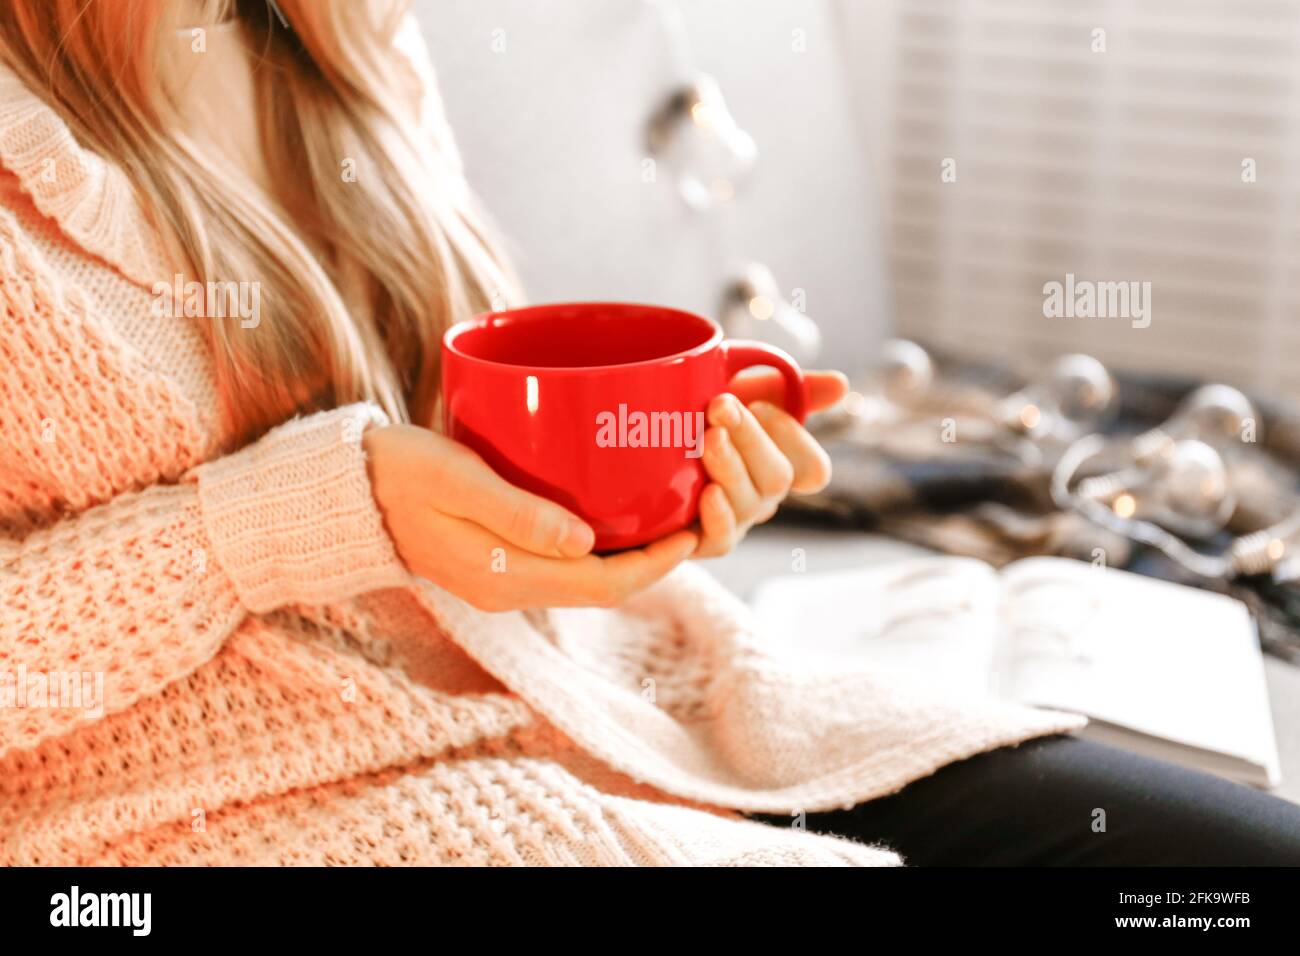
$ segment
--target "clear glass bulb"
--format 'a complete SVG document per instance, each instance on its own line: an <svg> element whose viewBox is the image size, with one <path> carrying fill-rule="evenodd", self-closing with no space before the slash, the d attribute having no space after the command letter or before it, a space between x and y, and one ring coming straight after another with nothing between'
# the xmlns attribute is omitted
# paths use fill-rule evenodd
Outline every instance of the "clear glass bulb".
<svg viewBox="0 0 1300 956"><path fill-rule="evenodd" d="M717 203L730 201L751 172L757 161L757 148L751 136L741 128L729 110L715 79L707 74L698 74L690 83L673 94L651 119L647 139L651 156L668 168L677 190L687 205L696 210L705 210Z"/></svg>
<svg viewBox="0 0 1300 956"><path fill-rule="evenodd" d="M929 391L934 381L934 366L931 358L924 348L911 341L902 339L889 339L881 345L879 371L881 391L888 400L899 405L911 404L922 395Z"/></svg>
<svg viewBox="0 0 1300 956"><path fill-rule="evenodd" d="M1210 536L1223 529L1236 506L1223 459L1212 446L1197 440L1185 439L1173 443L1168 454L1159 457L1146 467L1134 467L1108 475L1085 479L1075 491L1079 496L1107 505L1120 517L1147 520L1184 536L1198 538Z"/></svg>
<svg viewBox="0 0 1300 956"><path fill-rule="evenodd" d="M1233 544L1230 555L1234 571L1238 574L1251 575L1260 574L1273 570L1278 580L1293 581L1300 577L1300 509L1282 521L1270 527L1238 539Z"/></svg>
<svg viewBox="0 0 1300 956"><path fill-rule="evenodd" d="M727 335L733 338L756 339L776 346L788 352L801 364L810 364L816 360L821 348L821 333L815 322L785 299L770 269L761 263L751 262L742 266L723 294L722 325Z"/></svg>
<svg viewBox="0 0 1300 956"><path fill-rule="evenodd" d="M1172 416L1161 425L1137 437L1133 445L1134 453L1139 462L1146 462L1169 453L1174 443L1183 439L1195 439L1212 445L1222 453L1240 445L1250 430L1252 440L1257 441L1262 437L1258 427L1258 414L1253 404L1243 393L1233 387L1221 384L1212 384L1197 388L1186 397Z"/></svg>
<svg viewBox="0 0 1300 956"><path fill-rule="evenodd" d="M1013 394L999 404L997 414L1000 421L1009 428L1035 438L1046 437L1067 440L1097 429L1114 409L1117 390L1113 379L1102 363L1090 356L1079 354L1067 354L1054 361L1047 375Z"/></svg>

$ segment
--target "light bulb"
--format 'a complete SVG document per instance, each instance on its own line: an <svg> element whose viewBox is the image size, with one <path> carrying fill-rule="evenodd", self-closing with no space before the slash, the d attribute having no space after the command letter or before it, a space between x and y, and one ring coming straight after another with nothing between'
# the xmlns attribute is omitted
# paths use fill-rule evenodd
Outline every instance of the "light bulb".
<svg viewBox="0 0 1300 956"><path fill-rule="evenodd" d="M1112 474L1084 479L1074 491L1080 497L1107 505L1118 517L1146 520L1188 537L1207 537L1221 530L1230 518L1235 505L1223 459L1213 447L1201 441L1188 439L1174 442L1167 453L1157 458L1148 467L1132 467Z"/></svg>
<svg viewBox="0 0 1300 956"><path fill-rule="evenodd" d="M932 360L926 350L912 341L901 339L891 339L884 342L880 349L879 379L881 391L888 400L898 405L908 406L930 390L934 380L934 368Z"/></svg>
<svg viewBox="0 0 1300 956"><path fill-rule="evenodd" d="M762 263L752 262L742 266L725 290L722 306L722 327L731 338L756 339L782 348L802 364L812 364L821 349L821 334L815 322L785 299L771 271Z"/></svg>
<svg viewBox="0 0 1300 956"><path fill-rule="evenodd" d="M1047 437L1068 440L1098 427L1113 410L1117 391L1113 378L1102 363L1090 356L1079 354L1067 354L1054 362L1047 375L1004 399L996 409L996 417L1006 427L1034 438Z"/></svg>
<svg viewBox="0 0 1300 956"><path fill-rule="evenodd" d="M1248 398L1237 389L1221 384L1212 384L1198 388L1189 394L1167 421L1134 439L1132 452L1139 463L1149 462L1160 456L1169 454L1174 443L1182 439L1196 439L1212 445L1222 453L1240 445L1249 430L1254 430L1251 439L1257 441L1262 437L1258 432L1258 413Z"/></svg>
<svg viewBox="0 0 1300 956"><path fill-rule="evenodd" d="M892 339L881 343L877 365L863 382L847 393L842 400L819 416L823 428L849 427L858 430L857 440L883 439L888 428L900 424L933 394L935 379L934 365L927 351L916 343L901 339Z"/></svg>
<svg viewBox="0 0 1300 956"><path fill-rule="evenodd" d="M1300 569L1300 514L1298 510L1291 516L1268 528L1237 539L1231 547L1230 558L1234 573L1242 575L1256 575L1280 568L1285 562L1293 571L1285 576L1289 579L1295 579L1294 571Z"/></svg>
<svg viewBox="0 0 1300 956"><path fill-rule="evenodd" d="M694 209L703 210L734 197L739 186L749 175L757 161L757 149L753 139L737 123L728 108L715 78L699 73L692 81L672 94L660 109L651 117L647 134L647 148L654 159L665 164L682 199Z"/></svg>

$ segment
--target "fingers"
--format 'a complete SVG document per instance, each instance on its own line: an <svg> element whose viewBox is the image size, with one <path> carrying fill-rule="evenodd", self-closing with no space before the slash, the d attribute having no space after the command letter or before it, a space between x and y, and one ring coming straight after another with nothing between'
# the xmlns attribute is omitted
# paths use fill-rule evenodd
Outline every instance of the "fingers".
<svg viewBox="0 0 1300 956"><path fill-rule="evenodd" d="M728 500L730 509L738 515L756 515L762 507L763 496L756 487L745 462L732 441L726 428L716 427L705 430L703 460L706 473Z"/></svg>
<svg viewBox="0 0 1300 956"><path fill-rule="evenodd" d="M702 536L693 556L697 558L716 557L730 552L739 541L741 531L734 511L723 488L716 484L709 484L703 491L700 498L700 524Z"/></svg>
<svg viewBox="0 0 1300 956"><path fill-rule="evenodd" d="M443 559L430 558L441 566L431 579L479 609L492 612L545 607L614 607L664 576L696 550L699 535L686 529L643 548L607 557L549 558L521 550L469 520L441 515L437 518L447 527L438 537Z"/></svg>
<svg viewBox="0 0 1300 956"><path fill-rule="evenodd" d="M694 531L684 530L657 541L644 548L624 552L608 557L588 556L577 560L549 559L521 555L519 566L521 580L526 580L525 590L535 606L613 607L663 577L695 551L699 540Z"/></svg>
<svg viewBox="0 0 1300 956"><path fill-rule="evenodd" d="M785 394L785 382L783 377L773 370L763 370L740 375L732 380L729 389L747 405L759 401L782 405ZM848 380L840 371L805 371L805 387L810 412L822 410L838 402L849 390Z"/></svg>
<svg viewBox="0 0 1300 956"><path fill-rule="evenodd" d="M748 472L752 487L762 499L780 499L788 492L794 477L793 467L755 417L734 395L724 393L711 401L708 411L709 421L727 436L741 460L741 466ZM742 496L742 500L733 497L733 464L730 457L723 453L718 456L727 471L726 478L712 476L726 489L742 521L754 511L746 485L735 478L736 489Z"/></svg>
<svg viewBox="0 0 1300 956"><path fill-rule="evenodd" d="M695 557L713 557L730 551L751 525L768 520L790 490L808 493L823 489L831 478L831 463L825 451L798 421L776 405L760 401L745 409L734 395L722 394L711 401L707 415L712 426L706 432L704 442L704 468L714 483L706 487L700 497L700 527L703 535Z"/></svg>
<svg viewBox="0 0 1300 956"><path fill-rule="evenodd" d="M478 455L458 445L460 453L444 455L440 461L438 479L441 483L438 508L445 513L475 522L516 547L539 555L553 557L578 557L589 553L594 544L594 533L590 527L562 506L512 485L494 472Z"/></svg>
<svg viewBox="0 0 1300 956"><path fill-rule="evenodd" d="M793 478L790 489L800 493L812 493L824 489L831 479L831 462L829 456L812 435L789 414L774 405L764 402L757 402L749 407L757 421L793 467Z"/></svg>
<svg viewBox="0 0 1300 956"><path fill-rule="evenodd" d="M642 590L660 579L694 552L699 544L699 536L693 530L684 530L659 540L644 548L625 552L598 560L602 562L600 573L607 575L608 585L597 593L605 598L603 607L620 603L632 594Z"/></svg>

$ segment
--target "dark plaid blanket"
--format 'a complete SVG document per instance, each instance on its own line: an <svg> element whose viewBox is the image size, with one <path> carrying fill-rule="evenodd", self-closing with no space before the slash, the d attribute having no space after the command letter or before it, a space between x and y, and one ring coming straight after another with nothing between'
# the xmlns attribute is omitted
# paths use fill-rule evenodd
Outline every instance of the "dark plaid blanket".
<svg viewBox="0 0 1300 956"><path fill-rule="evenodd" d="M946 395L882 429L846 426L844 417L830 414L810 418L810 427L831 453L835 478L822 494L788 499L776 520L875 530L949 553L977 557L999 566L1032 555L1059 555L1089 561L1105 560L1106 565L1227 593L1246 602L1257 618L1265 651L1300 663L1300 585L1278 584L1268 574L1222 582L1197 578L1160 552L1135 543L1054 506L1048 489L1054 456L1029 465L995 436L979 412L980 403L1011 393L1021 384L999 369L938 359L935 364ZM1234 538L1277 523L1300 505L1300 409L1290 402L1252 394L1263 424L1261 440L1228 461L1230 480L1239 502L1228 528L1214 539L1196 543L1197 549L1212 553L1225 549ZM1119 439L1161 424L1199 382L1119 375L1119 412L1103 431Z"/></svg>

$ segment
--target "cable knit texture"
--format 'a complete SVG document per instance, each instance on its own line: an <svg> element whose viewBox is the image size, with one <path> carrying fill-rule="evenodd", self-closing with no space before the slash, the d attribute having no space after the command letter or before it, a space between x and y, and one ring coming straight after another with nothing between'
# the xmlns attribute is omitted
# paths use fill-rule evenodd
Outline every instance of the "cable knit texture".
<svg viewBox="0 0 1300 956"><path fill-rule="evenodd" d="M200 506L218 563L229 574L244 607L263 613L289 602L322 604L342 593L350 595L406 583L406 578L374 504L360 442L367 425L388 423L386 417L375 408L363 405L288 423L277 430L274 440L257 443L242 453L213 461L196 470Z"/></svg>
<svg viewBox="0 0 1300 956"><path fill-rule="evenodd" d="M1082 718L983 699L959 699L870 673L792 673L760 647L748 610L696 566L686 566L618 609L486 614L410 574L401 566L370 491L360 436L385 420L373 406L353 405L286 422L247 447L222 456L212 371L196 319L152 317L150 287L174 273L121 171L79 146L57 114L0 68L0 684L0 862L14 864L897 864L891 851L748 821L736 811L801 812L849 805L891 792L957 758L1082 725ZM437 148L452 150L419 36L407 28L403 41ZM63 693L79 677L84 699Z"/></svg>

